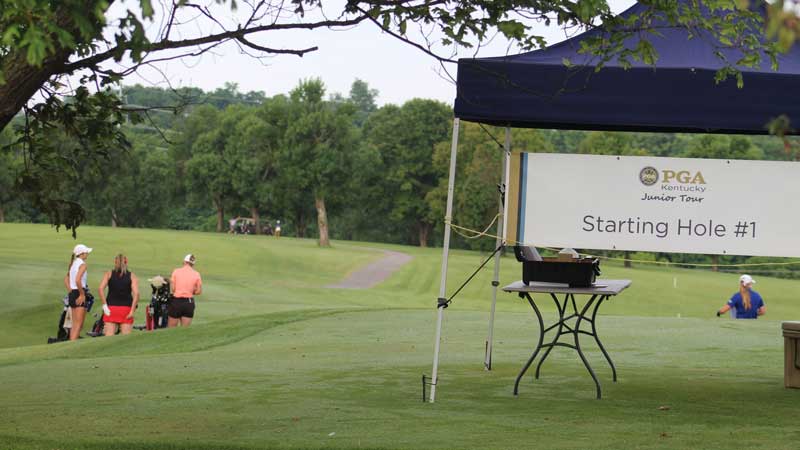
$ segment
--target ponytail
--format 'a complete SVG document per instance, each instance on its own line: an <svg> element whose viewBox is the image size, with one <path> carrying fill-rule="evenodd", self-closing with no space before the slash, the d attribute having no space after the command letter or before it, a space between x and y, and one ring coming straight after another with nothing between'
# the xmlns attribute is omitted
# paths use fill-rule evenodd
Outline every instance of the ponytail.
<svg viewBox="0 0 800 450"><path fill-rule="evenodd" d="M745 310L748 311L751 309L751 296L750 289L743 284L740 283L740 293Z"/></svg>
<svg viewBox="0 0 800 450"><path fill-rule="evenodd" d="M73 252L71 255L70 261L68 267L68 273L71 269L71 267L74 261L75 257L74 253Z"/></svg>
<svg viewBox="0 0 800 450"><path fill-rule="evenodd" d="M113 271L120 277L125 275L128 271L128 261L126 256L121 253L115 257L114 263L114 267Z"/></svg>

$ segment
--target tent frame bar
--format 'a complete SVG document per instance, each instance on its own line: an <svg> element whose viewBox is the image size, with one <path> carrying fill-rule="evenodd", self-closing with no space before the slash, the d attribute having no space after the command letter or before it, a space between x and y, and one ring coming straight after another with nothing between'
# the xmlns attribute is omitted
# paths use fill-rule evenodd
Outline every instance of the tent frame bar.
<svg viewBox="0 0 800 450"><path fill-rule="evenodd" d="M446 296L447 274L449 257L452 214L460 121L457 116L453 122L453 127L446 208L439 293L437 300L437 314L432 372L428 383L423 375L423 400L425 383L431 386L428 402L434 404L438 382L438 369L441 346L441 337L444 309L450 304ZM484 364L486 370L491 370L491 361L497 293L499 285L500 256L502 247L506 245L508 198L505 194L508 177L511 146L511 128L506 126L500 189L501 196L498 202L498 221L497 228L496 249L493 256L495 264L492 283L492 298Z"/></svg>
<svg viewBox="0 0 800 450"><path fill-rule="evenodd" d="M503 162L501 171L500 196L498 202L498 213L499 217L497 227L496 248L498 249L506 245L506 198L509 160L511 148L511 131L510 127L505 127L505 133ZM491 372L492 366L492 357L494 326L497 296L499 284L500 261L502 252L498 250L495 255L495 262L492 283L492 297L490 311L488 333L485 345L484 369Z"/></svg>
<svg viewBox="0 0 800 450"><path fill-rule="evenodd" d="M445 220L444 235L442 259L439 294L437 301L437 315L436 332L434 350L434 357L431 377L429 402L434 404L435 400L436 389L438 382L438 367L441 339L441 334L443 315L443 310L447 307L446 290L448 261L451 231L452 209L454 192L455 174L460 120L457 116L453 122L453 134L452 139L447 198Z"/></svg>

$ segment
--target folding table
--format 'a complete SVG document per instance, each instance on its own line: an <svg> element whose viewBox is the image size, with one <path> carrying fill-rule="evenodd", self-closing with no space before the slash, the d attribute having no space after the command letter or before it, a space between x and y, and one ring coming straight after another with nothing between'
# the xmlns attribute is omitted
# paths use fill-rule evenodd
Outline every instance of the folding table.
<svg viewBox="0 0 800 450"><path fill-rule="evenodd" d="M592 287L571 287L565 284L538 282L531 282L527 285L520 280L502 288L507 292L516 292L522 298L526 298L534 311L539 323L539 338L535 349L515 380L514 395L518 395L518 390L521 379L537 357L540 351L545 350L536 368L535 378L538 379L541 366L555 346L571 348L576 350L595 383L597 399L601 399L601 386L595 373L582 351L579 338L581 334L593 337L611 368L614 382L617 378L615 366L601 342L597 332L596 320L597 312L601 304L612 296L615 296L631 285L631 280L611 280L597 279ZM545 328L541 313L531 294L548 294L556 304L558 315L557 322ZM580 309L574 295L585 295L590 297ZM574 344L558 341L563 335L572 335ZM544 343L546 332L556 331L550 343ZM583 330L579 327L586 321L591 325L591 331ZM557 297L563 293L563 302ZM569 323L575 319L574 326ZM569 305L572 310L567 314ZM587 315L591 308L591 316Z"/></svg>

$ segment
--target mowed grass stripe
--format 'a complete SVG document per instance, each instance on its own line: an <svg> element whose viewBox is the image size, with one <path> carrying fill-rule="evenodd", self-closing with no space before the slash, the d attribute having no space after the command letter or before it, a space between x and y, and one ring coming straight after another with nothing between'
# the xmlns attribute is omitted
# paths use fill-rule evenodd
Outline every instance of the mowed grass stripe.
<svg viewBox="0 0 800 450"><path fill-rule="evenodd" d="M113 339L83 339L75 343L64 343L0 350L0 367L27 362L57 359L95 358L99 357L110 358L121 356L147 356L205 351L234 344L260 333L267 332L273 328L295 322L354 311L338 309L336 310L300 310L252 316L234 319L221 320L185 329L166 329L155 332L135 332L128 336L118 336Z"/></svg>

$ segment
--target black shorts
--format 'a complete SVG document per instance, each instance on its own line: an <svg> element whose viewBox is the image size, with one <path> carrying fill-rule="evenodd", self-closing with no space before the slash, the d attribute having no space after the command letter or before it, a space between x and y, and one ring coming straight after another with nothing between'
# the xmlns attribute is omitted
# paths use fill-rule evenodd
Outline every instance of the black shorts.
<svg viewBox="0 0 800 450"><path fill-rule="evenodd" d="M195 310L195 304L192 298L173 298L168 302L167 311L168 317L173 318L183 318L181 317L193 318Z"/></svg>
<svg viewBox="0 0 800 450"><path fill-rule="evenodd" d="M68 305L73 308L77 308L80 307L84 308L89 309L94 298L89 293L85 291L85 299L83 305L77 305L76 302L80 294L78 290L74 289L69 292L68 297Z"/></svg>

